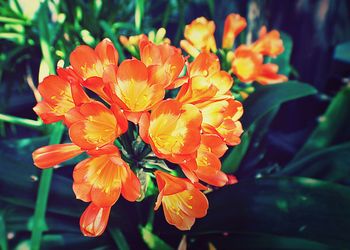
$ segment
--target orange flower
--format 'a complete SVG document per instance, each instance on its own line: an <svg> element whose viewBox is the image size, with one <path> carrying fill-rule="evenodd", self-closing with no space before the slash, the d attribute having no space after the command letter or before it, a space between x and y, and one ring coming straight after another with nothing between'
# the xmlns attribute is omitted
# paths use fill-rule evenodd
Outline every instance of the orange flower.
<svg viewBox="0 0 350 250"><path fill-rule="evenodd" d="M236 49L232 63L232 70L234 74L238 77L240 81L245 82L251 82L255 80L259 74L260 72L260 68L263 62L263 58L261 54L253 52L251 49L243 45Z"/></svg>
<svg viewBox="0 0 350 250"><path fill-rule="evenodd" d="M58 144L46 146L40 148L35 150L32 154L32 157L36 166L43 169L47 168L52 167L62 162L70 159L82 153L83 152L80 147L77 146L71 143L67 143L69 144Z"/></svg>
<svg viewBox="0 0 350 250"><path fill-rule="evenodd" d="M268 33L267 34L267 30L265 26L263 26L260 31L259 34L259 39L251 45L253 51L261 54L273 57L275 57L280 54L284 51L283 42L280 37L280 33L276 30L273 30Z"/></svg>
<svg viewBox="0 0 350 250"><path fill-rule="evenodd" d="M154 83L149 80L151 72L142 61L134 59L126 60L121 63L116 74L112 72L108 77L103 79L111 83L113 93L117 97L116 101L125 112L128 117L130 113L139 118L142 113L149 110L164 98L165 92L163 84L159 83Z"/></svg>
<svg viewBox="0 0 350 250"><path fill-rule="evenodd" d="M249 82L256 81L262 84L275 83L283 82L288 80L287 76L277 74L278 66L274 64L263 64L263 59L262 55L254 51L250 48L246 46L240 46L235 52L234 58L232 62L232 70L235 75L243 82Z"/></svg>
<svg viewBox="0 0 350 250"><path fill-rule="evenodd" d="M247 25L246 19L237 14L232 13L227 16L225 20L223 35L222 44L222 48L226 49L230 49L234 46L234 41L238 34L242 32L242 30L244 30Z"/></svg>
<svg viewBox="0 0 350 250"><path fill-rule="evenodd" d="M214 96L219 97L226 94L231 88L233 84L233 79L227 72L220 70L220 64L219 60L215 54L203 52L201 52L189 66L188 74L191 79L188 83L183 86L178 94L177 99L182 102L190 103L194 104L194 102L201 100L201 102L205 101L209 98Z"/></svg>
<svg viewBox="0 0 350 250"><path fill-rule="evenodd" d="M154 84L161 84L167 89L179 87L184 81L179 81L174 82L178 77L182 70L185 64L185 60L181 54L181 50L167 44L156 45L151 42L147 41L147 42L140 43L140 51L141 61L147 66L150 71L149 81Z"/></svg>
<svg viewBox="0 0 350 250"><path fill-rule="evenodd" d="M149 142L154 153L160 158L166 159L174 163L182 163L194 157L199 146L200 142L200 135L202 116L199 110L194 105L188 104L183 105L178 101L169 99L163 101L153 109L149 119L145 115L140 128L140 134L146 142Z"/></svg>
<svg viewBox="0 0 350 250"><path fill-rule="evenodd" d="M84 236L93 237L100 236L104 231L107 225L109 217L111 207L100 207L92 203L86 208L80 219L80 228Z"/></svg>
<svg viewBox="0 0 350 250"><path fill-rule="evenodd" d="M181 167L187 177L193 182L198 182L198 178L199 179L209 184L216 186L223 186L227 183L228 179L225 173L221 172L221 163L219 159L226 152L227 148L225 143L219 136L211 134L202 134L201 139L201 143L197 153L197 157L190 161L181 165Z"/></svg>
<svg viewBox="0 0 350 250"><path fill-rule="evenodd" d="M223 119L217 119L207 120L207 122L202 124L203 132L209 134L216 134L222 138L226 144L232 146L236 145L240 143L240 136L243 132L242 126L239 120L243 113L243 109L241 103L232 98L224 101L226 102L224 110L222 114ZM216 106L210 107L211 109L203 111L203 117L207 116L206 115L205 112L210 113L207 115L209 118L212 111L215 115ZM221 103L217 106L220 107Z"/></svg>
<svg viewBox="0 0 350 250"><path fill-rule="evenodd" d="M56 122L61 120L65 120L65 114L76 106L75 105L73 94L75 95L75 99L80 102L88 100L88 98L81 87L79 83L72 82L72 84L66 80L58 76L54 75L50 75L41 82L38 87L39 92L43 98L43 101L39 102L33 109L37 114L43 121L45 123L51 123Z"/></svg>
<svg viewBox="0 0 350 250"><path fill-rule="evenodd" d="M272 84L284 82L289 80L288 79L285 75L279 74L277 74L278 70L278 65L270 63L262 65L260 72L256 80L258 82L261 84Z"/></svg>
<svg viewBox="0 0 350 250"><path fill-rule="evenodd" d="M173 176L157 170L155 174L158 187L160 193L159 193L155 208L156 211L162 203L165 217L168 223L175 226L181 230L189 230L193 225L196 218L201 218L205 216L209 205L207 199L200 189L207 189L199 184L194 185L186 179Z"/></svg>
<svg viewBox="0 0 350 250"><path fill-rule="evenodd" d="M97 45L95 49L90 48L89 46L83 45L77 47L70 55L70 62L75 72L85 80L85 79L96 76L102 78L104 69L111 65L117 67L119 55L113 44L107 37Z"/></svg>
<svg viewBox="0 0 350 250"><path fill-rule="evenodd" d="M66 116L69 126L69 134L72 141L74 143L83 149L88 150L102 147L108 144L112 144L117 137L126 131L128 126L126 118L117 106L113 105L111 111L101 103L95 101L93 102L84 104L71 110Z"/></svg>
<svg viewBox="0 0 350 250"><path fill-rule="evenodd" d="M199 17L192 21L191 24L185 26L184 34L185 40L180 40L180 46L189 54L194 57L198 55L200 51L204 51L209 52L210 50L214 52L217 50L216 45L214 34L215 30L215 25L213 21L209 21L204 17Z"/></svg>
<svg viewBox="0 0 350 250"><path fill-rule="evenodd" d="M113 205L118 199L121 193L124 198L130 201L135 201L140 195L140 183L137 177L131 170L128 164L122 160L118 148L114 147L114 152L111 153L94 156L78 163L74 170L73 175L74 180L73 189L76 195L77 199L80 199L86 202L92 202L96 205L102 207L108 207Z"/></svg>

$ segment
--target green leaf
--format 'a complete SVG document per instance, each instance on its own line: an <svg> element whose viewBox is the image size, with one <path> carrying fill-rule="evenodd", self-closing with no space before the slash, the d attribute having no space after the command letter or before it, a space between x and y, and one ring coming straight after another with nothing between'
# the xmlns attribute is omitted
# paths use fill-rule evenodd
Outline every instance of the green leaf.
<svg viewBox="0 0 350 250"><path fill-rule="evenodd" d="M289 101L317 93L317 90L308 84L295 81L290 81L278 84L261 86L252 94L244 101L244 105L245 111L242 120L243 125L244 129L248 129L251 124L261 118L269 112L275 108L278 107L285 102Z"/></svg>
<svg viewBox="0 0 350 250"><path fill-rule="evenodd" d="M5 221L3 214L2 210L1 212L0 210L0 249L7 250L8 248L7 240L6 236L7 237Z"/></svg>
<svg viewBox="0 0 350 250"><path fill-rule="evenodd" d="M222 168L225 173L232 173L237 170L241 163L249 148L250 142L252 139L256 144L263 138L278 110L281 104L285 102L310 95L316 93L316 89L307 84L294 81L291 81L279 84L262 86L260 87L244 101L243 105L245 110L242 119L243 127L245 131L241 139L241 143L235 147L228 153L223 162Z"/></svg>
<svg viewBox="0 0 350 250"><path fill-rule="evenodd" d="M334 146L313 151L309 154L303 157L296 160L291 161L283 170L278 173L280 175L294 175L311 177L318 178L322 178L323 180L336 181L341 180L345 178L349 178L350 174L350 156L350 142Z"/></svg>
<svg viewBox="0 0 350 250"><path fill-rule="evenodd" d="M129 250L130 248L125 237L122 232L119 228L113 228L109 230L112 236L112 237L116 244L119 249L125 250Z"/></svg>
<svg viewBox="0 0 350 250"><path fill-rule="evenodd" d="M143 239L149 249L154 250L158 249L167 250L172 250L173 248L160 238L156 235L151 232L147 227L140 227L140 231Z"/></svg>
<svg viewBox="0 0 350 250"><path fill-rule="evenodd" d="M310 136L307 141L301 149L297 154L293 160L298 160L308 155L314 151L339 143L341 143L350 140L350 129L349 125L350 109L347 107L350 107L350 87L346 86L336 95L330 104L325 113L319 120L319 124Z"/></svg>
<svg viewBox="0 0 350 250"><path fill-rule="evenodd" d="M278 107L269 112L263 117L251 125L247 131L245 131L241 138L241 143L233 148L224 159L222 166L222 170L227 173L232 173L236 171L240 165L248 150L250 145L260 145L260 143L269 128L270 125L277 113L279 109ZM258 156L258 154L255 155Z"/></svg>
<svg viewBox="0 0 350 250"><path fill-rule="evenodd" d="M231 249L274 249L278 250L282 249L305 250L328 250L335 249L328 246L318 242L303 239L299 238L289 237L285 237L277 235L268 234L250 233L238 233L234 232L236 233L221 235L223 234L207 235L197 237L193 239L192 244L190 244L189 249L204 249L204 241L208 246L210 242L216 249L227 249L228 247Z"/></svg>
<svg viewBox="0 0 350 250"><path fill-rule="evenodd" d="M231 186L226 187L208 194L208 197L210 205L207 216L201 220L197 220L195 225L192 229L192 234L208 234L216 232L253 233L275 234L285 237L292 237L304 239L322 243L336 247L348 247L350 244L350 239L348 235L350 228L350 188L341 185L309 178L265 178L243 181Z"/></svg>

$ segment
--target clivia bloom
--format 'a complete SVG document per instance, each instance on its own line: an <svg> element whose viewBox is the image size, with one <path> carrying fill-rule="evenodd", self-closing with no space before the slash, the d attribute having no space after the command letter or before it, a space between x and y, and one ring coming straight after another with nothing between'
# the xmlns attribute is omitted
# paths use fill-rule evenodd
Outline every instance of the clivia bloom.
<svg viewBox="0 0 350 250"><path fill-rule="evenodd" d="M247 24L246 20L244 18L237 14L232 13L227 16L225 20L224 27L222 42L222 48L226 49L230 49L234 46L234 41L238 34L240 33L246 28Z"/></svg>
<svg viewBox="0 0 350 250"><path fill-rule="evenodd" d="M198 183L193 184L187 179L175 177L160 171L155 171L158 188L160 192L157 199L155 210L157 210L162 203L165 217L168 223L175 226L181 230L189 230L194 223L196 218L201 218L205 216L209 205L206 196L199 190L205 190L206 188Z"/></svg>
<svg viewBox="0 0 350 250"><path fill-rule="evenodd" d="M222 42L223 49L220 53L225 59L227 64L231 64L231 68L232 72L241 82L248 83L255 81L261 84L270 84L279 83L289 80L286 76L278 74L278 66L274 64L263 64L263 56L276 57L284 51L283 42L278 31L274 30L268 32L264 25L259 32L259 39L250 45L240 45L235 51L230 51L234 46L236 37L246 28L247 24L246 19L237 14L232 13L227 16L225 20ZM187 25L184 34L185 40L181 40L181 47L189 54L196 59L191 64L196 64L196 60L200 56L204 57L205 54L199 52L216 52L216 44L214 36L215 24L202 17L194 20L191 24ZM230 75L224 71L219 71L224 73L220 73L217 78L212 80L213 83L217 82L221 84L225 82L224 86L229 86L229 79ZM205 75L209 72L201 70L201 75ZM201 62L198 68L200 69L205 63ZM189 69L189 75L194 75ZM210 63L212 66L216 67L214 63ZM211 55L212 59L217 56ZM206 60L210 59L208 55ZM206 26L209 28L204 28Z"/></svg>
<svg viewBox="0 0 350 250"><path fill-rule="evenodd" d="M234 57L232 63L232 70L235 75L243 82L249 82L256 81L262 84L270 84L283 82L289 79L285 76L277 73L278 71L278 65L270 63L268 64L263 64L263 59L262 55L258 53L253 51L253 49L242 45L235 52Z"/></svg>
<svg viewBox="0 0 350 250"><path fill-rule="evenodd" d="M185 51L193 57L195 57L202 51L210 52L208 51L216 52L217 50L216 43L214 35L215 29L215 24L213 21L209 21L204 17L199 17L192 21L191 24L185 26L184 34L185 40L181 40L180 45Z"/></svg>
<svg viewBox="0 0 350 250"><path fill-rule="evenodd" d="M136 53L132 59L127 59L118 64L118 53L110 40L105 39L93 49L84 45L78 47L70 55L70 66L57 69L58 76L52 74L39 84L39 91L44 99L33 108L46 124L61 121L66 125L71 142L41 147L33 152L34 165L42 169L53 167L85 152L87 156L75 166L73 173L73 190L77 199L89 203L80 220L80 227L83 234L92 237L99 236L104 232L113 206L121 196L131 202L143 200L147 184L138 179L142 172L158 183L159 193L155 209L162 205L167 222L181 230L189 230L197 219L207 215L208 201L202 191L208 189L199 182L218 187L232 183L229 176L222 172L220 159L227 150L227 145L238 145L243 130L239 120L243 112L242 104L235 100L231 92L233 80L230 74L222 69L218 57L209 51L216 51L214 36L215 24L200 17L185 29L186 39L197 52L197 57L190 64L178 48L170 45L164 38L165 33L161 30L152 38L142 35L131 41L121 38L128 47L132 46ZM179 178L161 171L162 167L166 171L182 172L187 178ZM267 79L276 69L270 66L262 69ZM98 97L98 101L87 94L85 88L92 90Z"/></svg>

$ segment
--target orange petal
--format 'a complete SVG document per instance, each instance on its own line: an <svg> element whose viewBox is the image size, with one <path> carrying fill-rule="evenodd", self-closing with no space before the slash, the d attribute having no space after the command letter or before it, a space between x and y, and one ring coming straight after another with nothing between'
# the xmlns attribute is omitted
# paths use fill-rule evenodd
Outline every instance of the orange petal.
<svg viewBox="0 0 350 250"><path fill-rule="evenodd" d="M149 131L148 133L150 122L150 113L148 112L143 112L141 116L139 122L139 132L140 136L145 143L149 143Z"/></svg>
<svg viewBox="0 0 350 250"><path fill-rule="evenodd" d="M140 61L135 59L131 60L126 60L119 66L117 74L117 78L118 84L115 85L115 92L118 97L122 102L121 107L126 110L132 112L140 112L147 111L164 98L165 92L164 88L162 84L156 84L152 85L148 80L148 76L149 72L145 65Z"/></svg>
<svg viewBox="0 0 350 250"><path fill-rule="evenodd" d="M50 113L54 113L58 116L62 116L70 110L75 107L72 95L70 83L67 81L55 75L51 75L47 77L39 84L38 89L45 102L47 103L51 110Z"/></svg>
<svg viewBox="0 0 350 250"><path fill-rule="evenodd" d="M189 68L190 76L193 77L198 75L206 77L208 77L220 71L220 62L218 58L215 54L211 53L201 52L190 65Z"/></svg>
<svg viewBox="0 0 350 250"><path fill-rule="evenodd" d="M213 153L219 158L224 155L228 148L225 143L218 135L210 134L203 134L201 137L201 145L202 145L209 151Z"/></svg>
<svg viewBox="0 0 350 250"><path fill-rule="evenodd" d="M40 102L39 101L33 109L38 116L42 119L45 124L48 124L56 122L61 120L65 117L62 115L58 115L54 110L47 102L43 101Z"/></svg>
<svg viewBox="0 0 350 250"><path fill-rule="evenodd" d="M190 104L183 105L175 100L165 100L152 110L150 119L149 134L150 143L153 150L156 155L161 158L165 158L170 161L176 163L180 163L193 157L193 155L199 146L200 140L200 128L202 120L202 116L199 110L194 106Z"/></svg>
<svg viewBox="0 0 350 250"><path fill-rule="evenodd" d="M84 185L84 188L74 189L77 198L90 198L93 203L99 206L105 207L106 206L112 206L119 198L123 184L127 178L128 174L125 164L120 158L118 154L115 155L112 154L108 155L102 155L89 158L79 163L74 169L73 176L75 186ZM113 158L120 159L118 162Z"/></svg>
<svg viewBox="0 0 350 250"><path fill-rule="evenodd" d="M67 144L60 144L45 146L40 148L36 150L32 153L33 160L35 165L40 168L47 168L52 167L62 162L70 159L82 153L83 151L77 146L71 143Z"/></svg>
<svg viewBox="0 0 350 250"><path fill-rule="evenodd" d="M242 32L242 30L244 30L247 25L246 19L237 14L232 13L227 16L225 20L223 35L222 44L222 48L226 49L230 49L233 47L234 41L238 34Z"/></svg>
<svg viewBox="0 0 350 250"><path fill-rule="evenodd" d="M280 34L277 30L273 30L268 33L266 33L266 27L262 27L262 28L259 35L259 39L255 42L252 45L252 50L255 52L265 55L273 57L275 57L280 54L284 51L283 42L281 38L280 39Z"/></svg>
<svg viewBox="0 0 350 250"><path fill-rule="evenodd" d="M260 72L263 61L263 59L261 55L252 51L252 50L246 47L242 46L240 46L235 52L235 56L233 61L232 64L232 70L234 74L238 77L240 81L245 82L250 82L254 81L259 74Z"/></svg>
<svg viewBox="0 0 350 250"><path fill-rule="evenodd" d="M76 72L84 79L95 76L102 77L103 73L103 65L100 60L98 56L93 49L88 46L84 45L81 45L76 48L70 55L70 62L75 72Z"/></svg>
<svg viewBox="0 0 350 250"><path fill-rule="evenodd" d="M127 164L124 165L128 173L126 178L123 184L122 189L122 194L125 199L132 202L137 200L140 197L141 193L141 184L139 180Z"/></svg>
<svg viewBox="0 0 350 250"><path fill-rule="evenodd" d="M95 51L97 55L105 68L106 67L109 65L115 65L115 67L118 63L118 60L119 56L117 51L114 46L111 40L107 38L105 38L96 46Z"/></svg>
<svg viewBox="0 0 350 250"><path fill-rule="evenodd" d="M69 128L69 134L72 141L77 145L84 149L92 149L97 147L101 147L110 143L114 142L115 138L119 135L120 130L117 123L116 119L112 111L108 109L102 104L98 102L92 102L85 104L81 105L78 109L79 113L82 115L83 119L76 122L72 124Z"/></svg>
<svg viewBox="0 0 350 250"><path fill-rule="evenodd" d="M82 215L80 219L80 228L84 236L93 237L100 236L104 231L107 225L109 217L111 207L100 207L92 203L87 207L87 208Z"/></svg>
<svg viewBox="0 0 350 250"><path fill-rule="evenodd" d="M261 71L259 75L256 80L261 84L272 84L284 82L288 80L288 79L285 75L277 74L278 70L278 66L275 64L270 64L272 63L268 64L264 64L261 69Z"/></svg>

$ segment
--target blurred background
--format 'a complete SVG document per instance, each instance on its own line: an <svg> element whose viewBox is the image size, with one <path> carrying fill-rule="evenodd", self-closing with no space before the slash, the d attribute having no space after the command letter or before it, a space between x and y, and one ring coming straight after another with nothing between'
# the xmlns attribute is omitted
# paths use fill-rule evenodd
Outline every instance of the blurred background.
<svg viewBox="0 0 350 250"><path fill-rule="evenodd" d="M350 249L350 35L350 2L346 0L298 0L294 1L264 0L235 1L231 0L108 1L60 0L0 0L0 249L31 249L31 238L42 233L40 249L259 249ZM72 190L72 168L80 159L70 160L54 171L49 193L45 219L39 226L34 213L41 173L33 164L31 154L36 148L49 144L50 128L41 125L32 109L37 102L33 90L47 72L53 72L58 61L62 59L68 65L69 53L79 44L87 44L93 47L105 37L110 37L118 50L121 58L130 56L119 42L119 35L129 36L152 31L164 26L173 45L178 46L183 36L184 26L200 15L215 21L217 41L221 41L225 17L232 12L244 16L248 22L248 27L240 37L241 41L254 42L261 26L266 25L268 30L275 29L281 31L286 51L275 61L280 67L280 72L289 76L291 82L260 87L244 101L245 114L242 121L245 129L241 144L228 152L223 161L223 171L236 175L240 183L211 192L208 196L210 203L207 217L198 220L191 231L183 233L165 223L162 211L152 214L154 197L147 197L140 203L129 203L121 198L113 208L108 227L103 236L96 238L82 237L79 228L79 217L85 207L84 203L76 200ZM154 215L154 222L150 228L148 222ZM69 140L65 133L63 141Z"/></svg>

